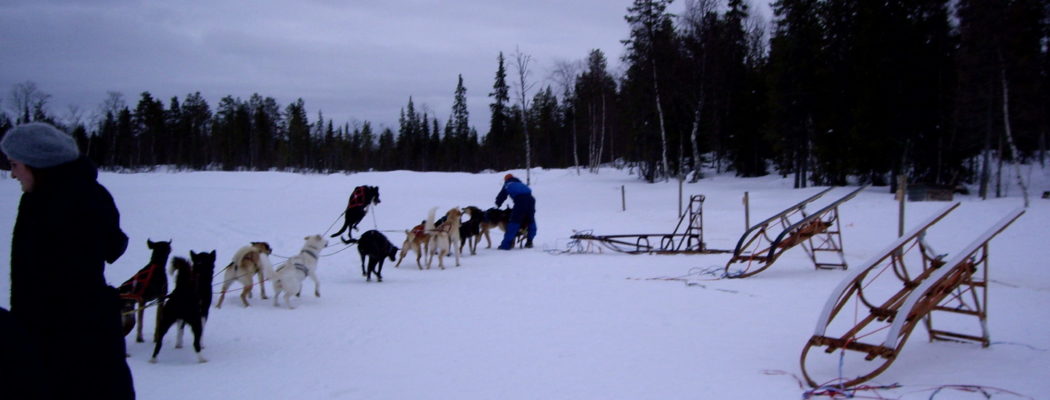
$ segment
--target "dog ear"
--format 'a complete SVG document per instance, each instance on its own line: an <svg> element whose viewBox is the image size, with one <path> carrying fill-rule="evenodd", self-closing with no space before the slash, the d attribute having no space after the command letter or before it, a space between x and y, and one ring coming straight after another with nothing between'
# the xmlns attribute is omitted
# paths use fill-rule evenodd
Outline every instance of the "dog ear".
<svg viewBox="0 0 1050 400"><path fill-rule="evenodd" d="M191 259L196 259L198 254L191 250L190 253Z"/></svg>
<svg viewBox="0 0 1050 400"><path fill-rule="evenodd" d="M147 245L149 249L153 249L153 247L155 243L153 242L149 239L147 239Z"/></svg>

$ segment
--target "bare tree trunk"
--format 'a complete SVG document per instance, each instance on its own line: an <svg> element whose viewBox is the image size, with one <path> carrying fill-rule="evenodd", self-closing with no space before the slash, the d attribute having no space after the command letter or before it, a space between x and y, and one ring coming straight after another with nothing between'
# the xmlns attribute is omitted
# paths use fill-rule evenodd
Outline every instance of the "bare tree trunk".
<svg viewBox="0 0 1050 400"><path fill-rule="evenodd" d="M588 104L588 114L590 122L589 125L590 136L589 145L588 168L591 173L595 173L597 168L597 155L598 151L597 146L597 127L595 107L593 104Z"/></svg>
<svg viewBox="0 0 1050 400"><path fill-rule="evenodd" d="M600 128L600 135L599 139L597 156L596 171L597 172L599 166L600 166L603 155L606 132L606 97L603 90L602 97L602 108Z"/></svg>
<svg viewBox="0 0 1050 400"><path fill-rule="evenodd" d="M552 79L558 83L564 94L563 101L567 102L574 97L573 92L579 64L567 61L556 61L554 69L552 72ZM578 176L581 173L578 149L577 124L578 110L573 109L572 122L572 146L574 165Z"/></svg>
<svg viewBox="0 0 1050 400"><path fill-rule="evenodd" d="M523 127L523 132L525 140L526 164L526 184L531 184L531 151L530 136L528 130L527 108L528 110L527 93L533 84L527 82L529 71L529 65L531 62L531 56L527 54L522 53L520 49L516 49L515 58L519 79L521 115Z"/></svg>
<svg viewBox="0 0 1050 400"><path fill-rule="evenodd" d="M1002 188L1002 171L1004 160L1004 142L1002 137L999 137L998 143L997 156L996 168L995 181L995 197L1000 199L1003 195Z"/></svg>
<svg viewBox="0 0 1050 400"><path fill-rule="evenodd" d="M578 176L581 174L580 167L580 163L578 150L577 127L575 119L572 124L572 133L573 151L574 165Z"/></svg>
<svg viewBox="0 0 1050 400"><path fill-rule="evenodd" d="M669 180L669 174L670 174L667 156L667 138L663 111L660 99L660 94L657 76L655 57L651 61L653 71L654 87L656 106L658 114L661 138L661 156L663 172L665 181Z"/></svg>
<svg viewBox="0 0 1050 400"><path fill-rule="evenodd" d="M690 180L691 184L697 182L701 177L701 173L702 163L700 157L698 141L698 135L701 119L701 112L703 104L703 100L701 99L697 106L694 115L694 119L691 132L691 137L692 155L693 159L692 164L693 174Z"/></svg>
<svg viewBox="0 0 1050 400"><path fill-rule="evenodd" d="M979 181L979 195L983 201L988 198L989 186L989 182L991 175L991 146L992 126L991 105L989 104L986 110L986 128L984 148L982 152L982 162Z"/></svg>
<svg viewBox="0 0 1050 400"><path fill-rule="evenodd" d="M1020 164L1020 154L1013 141L1011 129L1009 107L1008 84L1006 76L1005 68L1001 66L1001 76L1003 99L1003 106L1004 126L1005 136L1013 157L1014 164L1016 169L1016 177L1024 198L1024 205L1026 209L1029 205L1029 201L1027 186L1022 176ZM1002 153L999 158L1002 159Z"/></svg>

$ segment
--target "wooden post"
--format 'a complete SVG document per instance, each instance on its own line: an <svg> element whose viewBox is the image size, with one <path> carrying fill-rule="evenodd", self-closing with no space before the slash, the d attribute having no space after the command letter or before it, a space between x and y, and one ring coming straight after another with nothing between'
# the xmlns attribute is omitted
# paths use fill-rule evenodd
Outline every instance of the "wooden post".
<svg viewBox="0 0 1050 400"><path fill-rule="evenodd" d="M678 183L678 212L677 216L679 219L683 215L682 206L683 184L683 178L682 180L679 176Z"/></svg>
<svg viewBox="0 0 1050 400"><path fill-rule="evenodd" d="M622 207L622 211L626 212L626 204L625 189L625 185L621 185L621 197Z"/></svg>
<svg viewBox="0 0 1050 400"><path fill-rule="evenodd" d="M905 226L905 205L907 192L906 189L907 180L904 174L898 177L898 185L899 211L898 238L904 236Z"/></svg>
<svg viewBox="0 0 1050 400"><path fill-rule="evenodd" d="M743 198L744 209L745 213L745 231L746 231L751 228L750 227L749 216L749 192L745 192Z"/></svg>

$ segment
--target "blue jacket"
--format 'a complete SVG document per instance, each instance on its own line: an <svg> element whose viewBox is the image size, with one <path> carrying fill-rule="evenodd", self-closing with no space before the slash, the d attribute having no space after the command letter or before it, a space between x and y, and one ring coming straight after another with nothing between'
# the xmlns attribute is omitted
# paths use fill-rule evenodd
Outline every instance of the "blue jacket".
<svg viewBox="0 0 1050 400"><path fill-rule="evenodd" d="M522 203L531 203L535 200L532 197L531 190L527 185L523 183L518 179L512 177L505 182L501 190L496 197L496 203L497 207L500 207L509 195L514 201L516 206Z"/></svg>

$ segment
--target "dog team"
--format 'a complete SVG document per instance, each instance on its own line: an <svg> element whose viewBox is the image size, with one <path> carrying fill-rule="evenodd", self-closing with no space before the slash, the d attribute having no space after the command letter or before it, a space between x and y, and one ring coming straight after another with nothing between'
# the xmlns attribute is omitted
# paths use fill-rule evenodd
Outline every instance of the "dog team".
<svg viewBox="0 0 1050 400"><path fill-rule="evenodd" d="M367 213L368 207L381 203L377 186L357 186L348 200L343 226L329 237L339 237L344 244L357 244L363 276L370 282L374 273L378 282L382 282L382 268L385 260L396 261L397 268L411 250L415 252L417 267L423 269L422 256L426 255L426 270L430 268L436 256L439 269L445 269L444 257L455 256L455 266L459 266L464 246L474 255L483 236L489 248L493 247L489 231L497 227L506 233L501 249L508 243L515 242L524 247L531 247L535 231L532 202L523 201L512 193L516 209L491 208L484 211L475 206L450 208L440 219L436 219L437 206L430 209L425 220L405 233L406 237L401 248L396 247L378 230L368 230L355 240L352 233ZM177 323L176 348L182 348L184 327L189 325L194 335L193 345L199 362L206 362L201 353L201 340L212 302L212 285L216 256L216 251L198 253L190 250L190 259L171 257L170 272L175 278L175 286L169 294L165 267L172 250L172 241L146 241L151 253L150 262L118 288L122 301L124 336L137 326L136 342L143 342L143 314L148 302L156 301L157 311L153 351L150 362L155 363L167 331ZM228 290L235 281L241 284L240 302L247 307L255 285L259 286L261 299L268 299L263 282L272 281L274 306L278 306L283 292L285 306L294 309L291 297L300 295L304 281L308 278L314 282L314 295L320 298L320 283L316 272L322 251L329 243L321 234L304 237L305 242L300 252L275 268L271 263L272 248L265 242L253 242L238 249L227 266L221 271L223 278L216 307L221 308ZM529 214L525 220L511 220L521 203L529 203ZM497 198L497 206L508 196L505 186ZM511 181L512 175L508 174L504 181ZM340 237L345 231L347 238Z"/></svg>
<svg viewBox="0 0 1050 400"><path fill-rule="evenodd" d="M216 251L198 253L190 250L190 260L180 257L171 257L170 271L175 277L175 287L169 294L167 277L164 267L171 252L171 241L154 242L147 239L147 245L152 252L150 262L118 288L123 304L122 309L124 332L125 336L137 325L136 342L142 342L143 313L147 302L156 301L157 313L154 337L155 346L150 362L156 362L164 337L169 329L178 322L175 348L182 348L184 327L189 325L194 335L194 349L200 363L206 361L201 354L201 338L211 308ZM300 254L292 257L275 270L268 259L273 250L267 242L253 242L236 251L231 261L224 269L220 296L215 308L221 308L227 291L233 282L239 282L243 286L240 298L244 306L249 306L247 299L253 295L254 277L258 277L261 298L267 299L264 282L270 279L274 286L274 305L278 306L280 293L285 291L285 304L290 308L295 308L290 301L291 294L299 295L305 278L313 279L316 296L320 297L319 282L316 272L320 251L329 243L320 235L306 236L304 246Z"/></svg>

